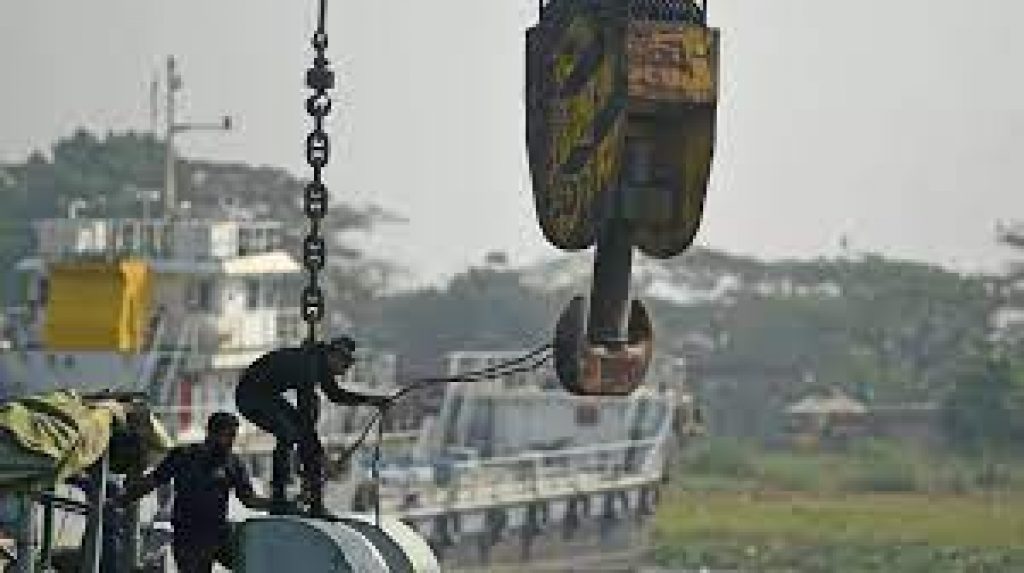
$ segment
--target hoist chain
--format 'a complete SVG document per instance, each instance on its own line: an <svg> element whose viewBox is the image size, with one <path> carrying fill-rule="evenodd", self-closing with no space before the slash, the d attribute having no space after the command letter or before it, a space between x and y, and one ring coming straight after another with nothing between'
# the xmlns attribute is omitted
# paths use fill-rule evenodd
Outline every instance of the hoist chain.
<svg viewBox="0 0 1024 573"><path fill-rule="evenodd" d="M326 263L326 242L321 233L321 224L327 213L329 194L323 178L329 155L329 138L325 128L325 120L331 111L332 104L328 91L334 87L334 74L325 55L328 43L325 26L326 14L326 0L319 0L317 27L311 41L315 52L312 66L306 72L306 86L314 92L305 101L306 112L313 118L313 128L306 139L306 160L312 171L312 180L304 187L303 208L306 216L309 220L309 231L303 242L302 249L303 264L308 274L308 282L302 291L300 305L301 315L307 326L307 343L314 343L317 338L317 324L323 319L325 312L324 292L319 284L319 276Z"/></svg>

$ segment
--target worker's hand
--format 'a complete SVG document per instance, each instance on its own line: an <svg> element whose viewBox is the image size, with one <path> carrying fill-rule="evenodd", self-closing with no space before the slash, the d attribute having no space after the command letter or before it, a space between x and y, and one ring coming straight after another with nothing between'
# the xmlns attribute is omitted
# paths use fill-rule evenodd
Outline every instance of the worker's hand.
<svg viewBox="0 0 1024 573"><path fill-rule="evenodd" d="M389 408L393 401L393 397L389 395L383 395L373 394L371 395L366 395L367 402L374 407L380 409Z"/></svg>
<svg viewBox="0 0 1024 573"><path fill-rule="evenodd" d="M328 367L333 375L342 375L351 367L354 362L355 343L349 338L345 337L341 337L332 340L326 344Z"/></svg>

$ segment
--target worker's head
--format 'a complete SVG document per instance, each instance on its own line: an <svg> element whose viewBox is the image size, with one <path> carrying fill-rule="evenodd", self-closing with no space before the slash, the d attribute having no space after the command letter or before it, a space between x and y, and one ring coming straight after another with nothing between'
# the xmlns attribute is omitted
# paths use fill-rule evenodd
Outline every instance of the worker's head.
<svg viewBox="0 0 1024 573"><path fill-rule="evenodd" d="M326 356L328 367L331 373L335 375L340 375L345 373L354 361L355 343L350 337L340 336L332 339L326 343Z"/></svg>
<svg viewBox="0 0 1024 573"><path fill-rule="evenodd" d="M206 441L213 449L219 453L226 454L231 451L235 439L237 435L239 424L238 418L234 414L222 411L218 411L210 415L207 422L207 432Z"/></svg>

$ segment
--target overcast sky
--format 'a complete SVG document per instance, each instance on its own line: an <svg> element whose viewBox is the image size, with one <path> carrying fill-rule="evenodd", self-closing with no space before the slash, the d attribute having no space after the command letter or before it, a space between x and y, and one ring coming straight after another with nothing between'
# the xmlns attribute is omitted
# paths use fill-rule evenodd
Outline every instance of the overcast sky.
<svg viewBox="0 0 1024 573"><path fill-rule="evenodd" d="M954 1L950 0L710 0L710 21L723 32L722 90L716 160L699 244L772 258L835 255L845 232L854 251L873 251L971 270L993 268L1010 254L994 242L994 222L1024 215L1024 2L1017 0ZM523 31L537 17L534 0L332 0L329 15L330 53L340 80L332 129L335 145L328 178L335 195L379 204L409 217L410 224L384 227L364 244L409 265L422 280L435 280L497 249L508 251L514 264L554 256L536 226L525 163L523 104ZM178 56L184 78L183 116L201 122L230 112L241 127L231 134L186 134L179 145L185 155L281 166L303 176L302 144L308 124L302 106L314 2L291 0L1 0L0 9L0 161L16 161L83 126L98 130L149 129L148 83L168 53Z"/></svg>

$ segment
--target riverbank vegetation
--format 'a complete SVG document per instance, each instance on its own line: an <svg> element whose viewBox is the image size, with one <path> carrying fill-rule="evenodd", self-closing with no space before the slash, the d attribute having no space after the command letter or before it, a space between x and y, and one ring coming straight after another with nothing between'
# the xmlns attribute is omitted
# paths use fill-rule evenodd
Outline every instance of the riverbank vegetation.
<svg viewBox="0 0 1024 573"><path fill-rule="evenodd" d="M922 571L1024 571L1024 464L1013 460L987 460L924 452L889 442L868 442L846 453L766 452L732 440L711 440L687 449L656 516L652 559L662 566L750 571Z"/></svg>

